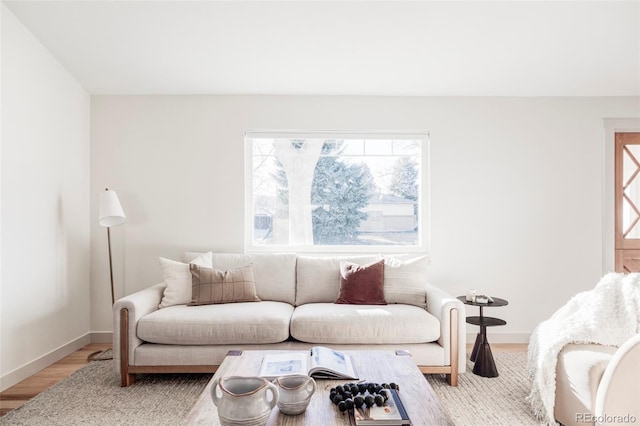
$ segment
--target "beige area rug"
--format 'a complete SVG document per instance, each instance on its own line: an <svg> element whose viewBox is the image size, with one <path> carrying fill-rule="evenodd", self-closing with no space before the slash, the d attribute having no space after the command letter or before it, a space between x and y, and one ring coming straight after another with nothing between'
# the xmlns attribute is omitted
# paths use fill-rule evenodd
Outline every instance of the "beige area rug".
<svg viewBox="0 0 640 426"><path fill-rule="evenodd" d="M179 425L203 390L210 379L212 375L196 374L138 375L133 385L125 388L120 387L120 379L113 370L113 360L103 360L90 363L50 389L38 395L21 407L0 418L0 425L44 425L48 426L95 425Z"/></svg>
<svg viewBox="0 0 640 426"><path fill-rule="evenodd" d="M473 365L467 358L467 372L459 376L459 387L452 387L447 384L443 375L437 375L427 376L429 381L438 397L456 425L467 426L512 425L540 425L545 424L536 420L529 404L525 399L531 389L526 373L526 353L493 353L499 375L495 378L486 378L478 376L472 373Z"/></svg>
<svg viewBox="0 0 640 426"><path fill-rule="evenodd" d="M211 377L210 375L187 374L181 375L140 375L132 386L122 389L112 367L112 361L94 361L21 407L0 418L0 425L180 425ZM522 353L494 354L500 376L496 378L482 378L471 373L472 364L468 364L466 373L460 376L459 386L454 388L445 383L444 376L428 376L429 381L456 425L462 426L521 425L537 425L528 405L524 399L529 391L525 371L526 354Z"/></svg>

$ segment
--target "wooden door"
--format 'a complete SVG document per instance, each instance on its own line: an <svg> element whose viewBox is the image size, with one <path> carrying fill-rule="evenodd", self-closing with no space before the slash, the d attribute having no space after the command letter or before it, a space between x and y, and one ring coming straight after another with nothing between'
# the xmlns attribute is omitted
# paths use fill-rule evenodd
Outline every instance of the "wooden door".
<svg viewBox="0 0 640 426"><path fill-rule="evenodd" d="M615 133L615 267L617 272L640 272L640 133Z"/></svg>

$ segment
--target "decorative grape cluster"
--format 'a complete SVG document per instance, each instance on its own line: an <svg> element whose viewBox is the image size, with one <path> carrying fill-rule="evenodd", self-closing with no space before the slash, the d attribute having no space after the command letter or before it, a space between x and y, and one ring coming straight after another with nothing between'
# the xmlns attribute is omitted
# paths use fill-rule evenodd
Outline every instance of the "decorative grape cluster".
<svg viewBox="0 0 640 426"><path fill-rule="evenodd" d="M367 408L374 405L383 406L390 396L388 389L394 389L399 392L399 386L394 383L385 383L381 384L375 383L348 383L343 385L339 385L330 389L330 399L338 408L341 413L356 408L361 408L364 404Z"/></svg>

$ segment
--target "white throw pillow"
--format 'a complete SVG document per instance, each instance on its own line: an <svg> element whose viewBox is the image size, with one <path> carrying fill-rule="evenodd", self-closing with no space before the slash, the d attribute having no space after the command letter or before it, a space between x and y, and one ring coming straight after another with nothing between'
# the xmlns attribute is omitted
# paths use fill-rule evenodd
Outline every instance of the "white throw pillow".
<svg viewBox="0 0 640 426"><path fill-rule="evenodd" d="M405 304L414 305L422 308L426 308L426 295L427 271L429 264L429 256L421 256L410 259L403 260L393 257L385 257L384 278L384 295L385 299L388 304Z"/></svg>
<svg viewBox="0 0 640 426"><path fill-rule="evenodd" d="M191 302L192 294L192 278L189 264L171 260L160 257L159 260L162 270L163 278L166 285L162 299L158 308L163 308L175 305L187 304ZM200 255L190 262L203 267L212 268L212 253L208 252Z"/></svg>

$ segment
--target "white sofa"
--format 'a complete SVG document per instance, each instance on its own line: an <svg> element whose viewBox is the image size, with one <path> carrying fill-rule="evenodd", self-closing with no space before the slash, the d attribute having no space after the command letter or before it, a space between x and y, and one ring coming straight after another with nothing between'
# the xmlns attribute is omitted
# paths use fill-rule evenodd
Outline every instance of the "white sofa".
<svg viewBox="0 0 640 426"><path fill-rule="evenodd" d="M138 373L163 373L214 372L228 352L255 349L306 349L314 345L322 345L344 350L368 349L409 351L424 374L446 374L450 384L456 387L458 374L465 371L465 337L463 305L456 298L426 281L427 258L394 257L385 259L384 280L384 295L388 305L354 305L334 303L340 289L340 258L364 265L376 260L379 256L335 257L307 256L292 254L245 254L213 253L212 267L223 270L253 264L256 291L260 301L196 306L178 305L159 308L166 284L157 284L120 299L113 306L113 345L115 369L120 376L122 387L131 384ZM186 253L183 262L190 262L197 254Z"/></svg>
<svg viewBox="0 0 640 426"><path fill-rule="evenodd" d="M566 426L593 425L633 424L640 420L640 334L637 334L620 347L591 344L568 344L559 353L556 371L556 391L554 411L555 417L560 423Z"/></svg>

